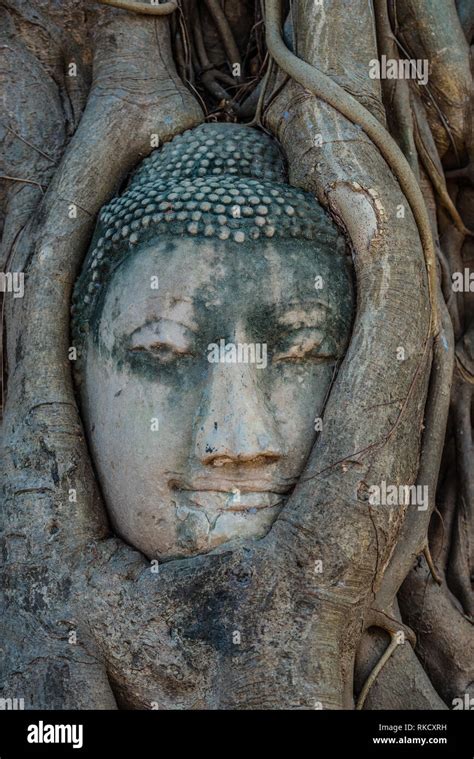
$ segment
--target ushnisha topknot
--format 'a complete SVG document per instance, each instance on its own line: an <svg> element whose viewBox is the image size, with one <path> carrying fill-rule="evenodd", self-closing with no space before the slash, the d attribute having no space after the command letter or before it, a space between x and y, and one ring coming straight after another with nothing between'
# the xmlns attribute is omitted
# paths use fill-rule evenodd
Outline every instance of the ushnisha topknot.
<svg viewBox="0 0 474 759"><path fill-rule="evenodd" d="M311 194L288 184L284 160L276 141L262 132L242 125L208 122L177 136L146 158L132 175L124 192L102 208L90 248L74 290L72 312L72 329L76 345L82 341L88 331L93 313L112 271L139 245L154 239L170 236L189 236L197 238L214 238L228 244L253 244L258 240L277 239L314 241L321 247L332 250L345 241L334 223Z"/></svg>

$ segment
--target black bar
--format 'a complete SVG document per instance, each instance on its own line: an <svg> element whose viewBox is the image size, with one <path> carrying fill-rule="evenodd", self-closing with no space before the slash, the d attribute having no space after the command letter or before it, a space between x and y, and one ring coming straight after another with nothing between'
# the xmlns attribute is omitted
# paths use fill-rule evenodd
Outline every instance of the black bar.
<svg viewBox="0 0 474 759"><path fill-rule="evenodd" d="M474 759L474 722L472 711L361 711L295 711L289 712L251 711L225 712L205 711L0 711L0 759L15 759L19 757L110 756L157 757L172 753L182 757L183 748L193 754L206 752L220 757L231 752L254 753L256 748L264 748L266 757L273 746L294 756L303 752L310 757L334 759L338 756L379 756L456 757L460 759ZM70 743L49 743L50 737L59 741L69 739ZM28 735L30 740L43 738L41 743L28 742Z"/></svg>

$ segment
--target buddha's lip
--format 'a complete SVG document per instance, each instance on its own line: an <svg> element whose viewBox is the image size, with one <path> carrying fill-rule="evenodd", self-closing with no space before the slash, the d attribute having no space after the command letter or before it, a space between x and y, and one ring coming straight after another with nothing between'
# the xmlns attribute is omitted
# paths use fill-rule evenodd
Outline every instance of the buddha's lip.
<svg viewBox="0 0 474 759"><path fill-rule="evenodd" d="M194 507L202 508L207 511L248 512L255 512L260 510L280 506L286 499L288 495L270 490L243 490L236 488L229 490L202 488L195 489L187 488L175 488L180 491L184 499Z"/></svg>
<svg viewBox="0 0 474 759"><path fill-rule="evenodd" d="M296 480L286 483L278 483L274 482L261 485L255 483L235 480L231 482L227 481L213 481L206 477L204 481L188 482L173 480L169 480L169 486L174 490L181 491L222 493L231 494L237 491L241 494L259 494L271 493L281 495L287 495L294 485Z"/></svg>

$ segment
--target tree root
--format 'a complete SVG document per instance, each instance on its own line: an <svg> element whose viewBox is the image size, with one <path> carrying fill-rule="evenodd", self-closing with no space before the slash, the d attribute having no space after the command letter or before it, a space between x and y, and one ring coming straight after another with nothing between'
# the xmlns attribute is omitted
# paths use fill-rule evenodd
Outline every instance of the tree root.
<svg viewBox="0 0 474 759"><path fill-rule="evenodd" d="M434 580L438 585L442 585L443 581L436 568L432 557L428 543L427 543L423 551L423 554L427 563L429 569Z"/></svg>
<svg viewBox="0 0 474 759"><path fill-rule="evenodd" d="M363 710L445 710L448 708L436 691L412 646L400 645L394 655L391 656L379 673L365 700ZM363 634L357 653L354 675L354 683L356 690L355 703L369 675L387 648L386 633L373 626Z"/></svg>
<svg viewBox="0 0 474 759"><path fill-rule="evenodd" d="M371 609L366 622L366 630L370 627L377 627L386 631L390 636L390 642L387 648L368 676L363 686L356 703L356 710L362 710L366 699L371 688L375 682L379 674L398 646L405 643L405 636L414 648L416 644L416 637L413 631L408 627L383 611L375 609ZM404 634L400 638L400 633Z"/></svg>
<svg viewBox="0 0 474 759"><path fill-rule="evenodd" d="M121 559L121 564L118 558L115 567L120 566L120 572L117 572L110 599L105 592L95 592L95 585L91 594L100 609L100 613L96 611L96 618L102 618L102 611L104 621L102 629L99 624L99 641L101 638L101 633L103 632L104 645L105 651L110 644L110 651L116 646L118 653L116 660L119 668L126 658L120 654L124 653L130 653L128 646L128 639L123 633L127 631L126 621L135 619L137 610L141 610L141 604L149 603L148 616L143 619L148 619L149 625L150 635L154 636L156 632L156 616L159 619L166 619L165 614L161 610L168 612L166 605L162 599L164 593L158 592L159 598L157 603L155 596L156 591L146 572L140 558L131 559L132 554L131 549L123 548L123 553ZM99 154L97 161L91 161L89 153L90 145L87 139L82 139L88 135L81 135L80 131L76 136L77 146L73 148L72 156L68 154L66 157L66 167L62 169L62 174L58 174L59 179L55 180L60 184L56 189L58 197L65 194L69 185L79 192L79 198L82 202L82 197L86 202L81 203L86 211L86 216L95 215L97 210L99 201L97 197L97 192L92 191L88 194L84 195L81 191L81 183L76 182L77 177L72 175L75 163L72 159L76 157L78 162L82 155L87 172L81 169L82 174L87 178L87 176L92 177L92 182L96 175L103 176L102 172L97 172L97 166L105 166L110 164L113 168L113 177L116 182L120 181L124 170L135 160L149 149L148 132L154 124L154 120L159 120L159 117L163 110L163 104L145 103L145 108L141 103L137 109L138 113L130 115L130 121L126 120L128 128L124 130L126 140L130 141L119 147L118 161L114 153L112 157L112 145L108 145L108 152L104 149L105 155ZM74 229L70 232L70 226L66 227L65 224L71 224L66 220L61 222L65 214L59 202L57 204L58 208L52 208L49 193L46 199L45 210L46 221L45 228L47 234L43 231L39 238L39 244L44 247L41 248L41 255L48 267L55 272L60 262L60 269L62 273L66 272L68 278L73 279L75 268L73 265L71 251L73 248L78 250L85 248L86 242L89 234L86 228L83 232ZM400 639L400 633L403 632L407 638L414 646L415 642L415 637L412 631L400 622L385 612L373 609L369 612L367 622L374 628L379 628L388 632L390 636L390 642L383 654L379 653L379 660L372 670L364 683L357 702L357 709L361 709L366 701L372 687L388 662L389 662L396 647L402 643ZM441 411L444 407L442 401L438 401L439 406L434 399L432 409L429 401L426 414L428 420L427 427L423 440L423 448L422 465L420 466L419 481L423 483L429 482L430 486L432 482L436 483L434 478L438 468L434 464L437 454L437 445L436 438L440 428L443 435L444 427L440 422L440 415ZM94 111L88 110L86 117L89 118L89 122L84 121L84 129L88 126L89 130L95 128L94 134L98 134L99 139L107 137L110 143L109 134L119 133L119 125L123 125L123 118L114 117L114 110L106 111L104 116L104 110L102 104L104 100L102 95L98 94ZM165 6L175 6L167 12L170 13L177 7L175 3L165 3L160 6L153 6L126 0L99 0L104 4L141 13L160 16L161 15L166 15L164 10ZM252 699L256 700L256 695L251 692L250 684L257 679L255 673L256 671L254 667L243 679L240 674L236 674L235 681L240 689L240 695L241 701L235 700L242 705L247 706L252 703ZM412 657L421 672L421 666L410 647L406 646L404 651L401 651L395 658L395 663L390 662L389 667L383 672L384 678L389 679L388 673L392 666L398 667L401 671L400 680L410 680L410 675L406 673L403 667L403 663L408 656ZM55 374L44 375L44 368L41 362L39 362L39 369L41 382L36 379L36 375L31 371L32 361L28 358L29 363L28 365L30 375L41 389L36 391L41 402L36 404L36 406L29 406L30 410L49 405L49 401L45 401L41 400L44 387L48 387L47 380L52 378L55 379ZM215 588L220 590L220 579L213 565L215 557L212 557L208 562L207 557L202 563L202 567L206 563L209 563L209 573L202 575L203 579L202 583L203 587L210 588L209 593L214 593L214 588L211 582L215 582ZM437 374L433 375L434 379L446 376L447 370L447 363L450 359L445 337L441 331L435 343L435 355L437 350L441 351L444 356L443 363ZM107 585L107 590L111 585L111 578L113 575L107 561L107 568L105 562L97 567L95 560L91 566L97 574L101 589ZM217 84L216 80L219 79L225 83L233 82L232 78L216 69L210 69L201 64L201 74L210 74L207 81L213 86ZM122 629L118 628L116 640L112 640L115 633L113 622L118 602L125 596L129 604L125 614L121 614ZM196 65L196 59L192 60L192 52L186 44L187 38L185 35L183 45L183 69L185 67L191 71L191 76L193 76L193 62L195 72L200 68ZM140 677L141 661L137 664L134 658L130 658L131 663L125 661L125 666L129 668L130 676L131 691L135 692L136 688L136 678ZM139 646L140 652L140 656L145 657L150 649L150 659L154 665L156 662L156 645L151 646L149 640L145 634L142 639L138 639L144 644ZM181 588L177 585L175 577L172 574L173 568L168 566L164 573L164 577L181 603ZM162 641L158 638L160 649L159 665L163 667L168 653L171 661L174 650L168 651L167 644ZM256 112L259 120L261 113L269 107L269 102L265 103L266 98L264 85L260 90L259 107ZM136 574L146 581L142 584L137 581L137 585L131 585L130 572L130 568L133 564L134 560L138 569ZM157 680L159 683L160 672L150 666L150 676L152 697L155 697L154 693ZM74 525L77 515L73 514L72 520L70 512L65 509L63 503L58 511L63 522L66 515L66 524L69 525L70 520ZM344 89L338 88L337 93L347 112L341 111L347 118L348 109L347 102L348 96ZM191 609L189 616L189 628L194 630L195 620L195 616L192 604L185 600L184 607ZM56 362L63 357L64 352L64 347L67 346L67 333L62 339L60 350L54 354ZM41 311L32 308L31 312L41 313L45 316L39 320L41 324L50 326L48 318L48 310L45 308ZM154 117L150 121L148 130L142 124L143 112L153 114L152 108L155 112ZM138 23L138 19L133 19L124 14L111 14L113 18L121 21L136 22ZM53 440L54 445L62 454L62 461L69 461L71 458L67 451L63 451L58 442ZM254 603L251 598L248 603L248 618L253 621L255 610ZM73 704L77 698L81 698L81 690L75 686L71 689ZM169 131L168 127L160 125L159 131L160 137L166 139L169 135ZM435 270L433 266L433 272L429 269L426 250L423 237L420 231L425 258L428 271L428 278ZM53 352L52 346L55 342L50 338L49 332L45 341L48 349L48 355ZM32 519L31 513L25 506L23 509L24 514L23 518L26 520L28 525ZM442 592L431 582L429 582L429 590L432 595ZM432 562L428 545L426 544L423 550L427 563L431 560ZM65 295L60 302L56 300L59 309L68 299L68 292L66 287ZM394 167L376 141L372 138L375 145L379 147L381 154L384 155L389 166ZM190 590L185 586L190 584L184 581L184 587L183 598L186 599L186 592L190 592L189 599L193 598ZM172 117L174 117L179 110L179 103L170 108ZM271 64L269 64L265 77L267 82L271 81ZM61 656L61 648L58 651L50 649L55 659ZM168 627L164 624L163 640L168 640ZM436 422L438 430L434 432L429 421L431 418ZM402 532L399 536L400 548L404 547L407 554L406 543L403 547L403 533ZM109 540L99 541L99 549L104 549ZM199 648L196 655L196 661L200 662L202 659L202 652ZM196 670L190 673L190 678L189 682L195 682L196 676ZM107 188L100 187L99 189L104 199L108 192ZM288 596L292 597L295 586L298 590L298 585L289 587ZM33 330L31 330L31 336L29 332L24 333L29 337L29 345L33 342L31 338L34 337ZM263 682L266 678L260 676L266 673L263 668L259 671L257 671L260 678ZM333 82L328 78L330 94L336 92L332 88ZM396 553L394 555L403 563L406 558ZM83 607L85 609L91 598L84 598ZM78 541L79 549L78 553L82 551L82 536ZM230 683L229 691L232 695L236 690L232 687L235 683ZM186 122L187 112L185 108L185 112L181 115L181 119ZM222 571L225 575L229 574L227 565L223 567ZM83 227L90 226L90 219L85 219ZM177 125L176 129L182 130L186 125L182 123ZM287 83L288 77L292 74L288 74L283 79L283 86ZM384 138L386 142L390 139L388 133L384 132ZM41 282L42 270L37 275L37 281ZM323 77L323 74L314 69L316 76ZM409 198L409 196L400 180L400 186ZM78 587L81 593L76 593L76 597L82 593L82 588L79 582ZM284 588L284 583L278 582L279 589ZM48 296L51 304L55 305L52 296ZM87 519L83 519L85 524L89 523L88 514L86 513ZM344 614L341 614L341 627L344 622ZM277 619L277 632L280 628L280 621ZM339 110L338 105L335 106L328 100L331 106ZM287 604L283 603L282 608L287 611ZM262 704L262 698L258 695L258 703ZM201 703L211 704L210 709L213 705L210 701L205 703L204 699ZM56 222L59 232L56 236L56 227L54 222ZM433 571L435 565L431 569L432 573L436 581L436 577ZM390 608L380 603L380 608ZM171 614L175 615L175 609L173 605ZM339 684L339 679L335 676L334 681ZM102 116L94 117L95 111ZM361 123L364 129L364 123L356 120L355 123ZM49 242L53 247L52 251L49 250ZM144 625L139 625L140 629L144 631ZM406 181L412 181L407 174ZM67 241L68 245L64 247L64 239ZM81 437L81 451L83 447L83 440ZM267 583L263 585L268 588L271 583ZM153 26L161 26L157 21ZM275 93L270 98L270 103L275 96ZM435 163L435 167L439 172L439 166ZM425 345L426 350L429 345L428 340ZM429 479L425 479L424 474L429 475ZM205 608L205 598L201 606ZM416 246L416 254L418 257L418 246ZM333 703L339 704L335 697ZM303 97L308 97L307 93L303 93ZM373 158L373 151L370 147L370 152ZM109 178L109 171L104 175ZM150 637L153 642L155 642L155 637ZM167 124L169 120L166 118L164 124ZM380 124L378 126L379 130L383 130ZM435 294L438 298L440 297L436 290ZM266 567L264 561L260 566ZM252 630L251 623L247 629ZM333 671L339 672L336 666ZM432 300L432 308L436 307ZM239 605L242 597L238 597ZM332 607L328 613L332 615ZM275 692L273 683L271 690ZM204 77L201 78L205 87ZM113 130L109 129L112 122ZM358 620L355 621L359 630ZM83 460L78 455L78 461ZM143 578L140 573L143 568ZM84 500L89 497L86 493ZM105 683L106 691L108 688L107 683ZM184 666L183 662L180 662L180 666ZM38 230L42 231L41 224ZM39 521L35 512L36 521ZM176 594L175 587L179 588ZM181 16L179 22L182 26ZM230 58L231 61L236 62L233 58ZM60 279L59 284L64 285ZM161 652L161 643L163 651L163 655ZM358 103L358 108L363 108ZM33 292L33 297L38 297ZM163 602L163 607L158 606ZM292 703L290 698L287 703ZM127 36L133 38L133 34ZM40 303L44 303L41 297ZM443 590L447 590L445 584ZM352 692L350 695L352 704ZM395 174L398 169L394 168ZM353 105L349 102L351 109ZM465 446L462 450L466 452ZM85 455L83 450L81 456ZM370 132L366 133L371 137ZM277 683L278 678L274 677ZM265 685L262 690L265 692ZM146 22L145 26L150 26ZM153 71L151 77L153 81ZM324 95L319 95L324 99ZM365 113L365 108L361 110ZM22 408L19 404L17 408ZM409 542L409 547L413 544ZM286 578L288 573L284 573ZM203 687L203 692L207 692ZM75 696L78 691L79 696ZM76 188L77 183L80 187ZM367 118L367 112L364 118ZM84 508L83 505L78 508ZM169 573L166 577L166 571ZM124 594L124 588L127 589ZM451 657L455 660L457 657ZM267 691L270 692L270 686ZM137 6L141 7L140 11ZM32 272L35 273L34 267ZM211 3L215 5L219 3ZM435 319L437 314L435 311ZM415 537L419 538L419 534ZM269 638L273 637L269 634ZM148 708L146 704L144 708ZM418 221L415 214L415 219ZM22 491L17 491L17 494ZM358 534L356 529L355 534ZM40 289L38 286L38 293ZM10 399L10 406L12 402ZM288 654L283 647L284 651Z"/></svg>
<svg viewBox="0 0 474 759"><path fill-rule="evenodd" d="M406 621L417 633L416 653L435 689L447 704L451 704L452 699L470 690L470 685L474 680L474 641L472 623L462 612L461 605L444 581L442 587L430 581L429 569L424 559L409 573L398 596L401 614Z"/></svg>
<svg viewBox="0 0 474 759"><path fill-rule="evenodd" d="M392 655L399 644L397 636L393 634L389 645L384 653L377 663L367 679L358 698L356 705L356 710L362 710L363 707L368 694L371 688L383 667Z"/></svg>
<svg viewBox="0 0 474 759"><path fill-rule="evenodd" d="M282 7L281 0L266 0L265 8L266 37L268 50L280 68L302 86L337 110L353 123L361 127L378 148L394 173L409 204L418 227L424 254L428 277L431 308L431 318L430 333L435 336L439 331L437 299L437 275L436 256L431 227L424 199L415 176L401 150L382 124L363 106L352 96L328 76L296 56L286 46L281 35Z"/></svg>
<svg viewBox="0 0 474 759"><path fill-rule="evenodd" d="M411 106L410 90L408 80L404 79L395 80L383 79L381 83L383 100L386 105L386 112L389 131L393 133L408 162L415 176L419 179L419 163L414 138L413 110ZM385 54L388 59L396 59L398 55L398 49L392 29L387 3L378 3L374 5L379 55Z"/></svg>
<svg viewBox="0 0 474 759"><path fill-rule="evenodd" d="M223 101L227 104L232 99L228 92L219 84L217 80L232 86L236 83L231 77L220 71L210 62L204 42L199 8L196 8L196 12L194 18L193 31L197 57L198 61L198 75L204 87L218 102Z"/></svg>
<svg viewBox="0 0 474 759"><path fill-rule="evenodd" d="M447 178L451 180L460 179L464 179L469 180L474 185L474 161L470 161L466 166L458 169L446 171L445 174Z"/></svg>
<svg viewBox="0 0 474 759"><path fill-rule="evenodd" d="M21 183L30 184L39 187L42 193L46 186L42 185L38 182L27 178L16 177L8 175L0 175L0 179L4 180L17 182Z"/></svg>
<svg viewBox="0 0 474 759"><path fill-rule="evenodd" d="M382 629L391 635L399 635L401 631L414 648L416 644L416 636L412 629L399 620L394 617L387 612L373 607L370 610L367 616L365 624L365 629L372 627L377 627Z"/></svg>
<svg viewBox="0 0 474 759"><path fill-rule="evenodd" d="M239 50L226 16L219 4L218 0L205 0L206 5L209 12L214 21L219 33L229 62L231 66L235 64L241 65L241 59ZM240 81L240 75L235 77L237 82Z"/></svg>
<svg viewBox="0 0 474 759"><path fill-rule="evenodd" d="M267 63L267 68L261 84L260 91L257 103L254 117L248 126L258 127L262 128L261 118L263 113L265 96L266 94L273 67L273 59L269 59Z"/></svg>
<svg viewBox="0 0 474 759"><path fill-rule="evenodd" d="M147 4L143 2L139 2L134 0L97 0L102 4L109 5L116 8L121 9L140 14L161 16L173 13L178 7L177 3L173 2L168 2L158 5Z"/></svg>
<svg viewBox="0 0 474 759"><path fill-rule="evenodd" d="M440 173L427 148L424 143L416 116L415 111L414 126L414 134L416 147L423 166L432 184L440 199L442 205L446 210L450 216L455 226L460 232L466 236L473 236L474 234L464 224L447 190L444 176Z"/></svg>
<svg viewBox="0 0 474 759"><path fill-rule="evenodd" d="M454 524L451 549L447 574L448 585L461 602L468 617L474 618L474 602L472 594L471 576L474 565L474 543L473 536L474 514L474 479L472 471L472 454L473 450L471 424L472 385L458 381L457 391L458 395L454 404L454 415L457 473L459 483L458 500Z"/></svg>
<svg viewBox="0 0 474 759"><path fill-rule="evenodd" d="M439 320L442 328L433 343L433 355L429 388L424 417L424 428L417 479L417 485L427 486L430 501L429 508L424 512L411 511L406 515L398 542L377 594L377 603L383 608L390 606L416 558L426 547L426 536L432 511L434 507L436 489L445 438L445 433L449 410L454 359L454 337L450 317L441 292L439 292L438 303L440 310Z"/></svg>
<svg viewBox="0 0 474 759"><path fill-rule="evenodd" d="M455 2L442 2L433 4L432 0L399 0L391 3L397 17L394 26L397 38L397 42L406 58L415 60L423 58L430 61L429 83L418 88L424 94L424 99L429 98L433 107L428 107L426 111L439 155L449 158L450 154L459 167L470 138L470 129L469 106L472 83L469 60L469 47L464 37ZM438 54L443 49L442 59Z"/></svg>

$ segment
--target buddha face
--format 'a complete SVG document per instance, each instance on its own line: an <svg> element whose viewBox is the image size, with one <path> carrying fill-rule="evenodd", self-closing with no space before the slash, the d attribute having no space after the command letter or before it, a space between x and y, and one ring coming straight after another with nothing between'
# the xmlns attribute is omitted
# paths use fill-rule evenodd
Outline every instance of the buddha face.
<svg viewBox="0 0 474 759"><path fill-rule="evenodd" d="M314 243L277 240L242 245L216 240L165 237L137 249L117 267L109 280L94 332L87 341L82 400L86 427L102 489L114 527L118 534L148 557L166 560L204 553L230 540L262 537L268 532L295 484L315 440L315 419L320 418L337 364L349 337L352 307L351 279L340 253L319 255Z"/></svg>

